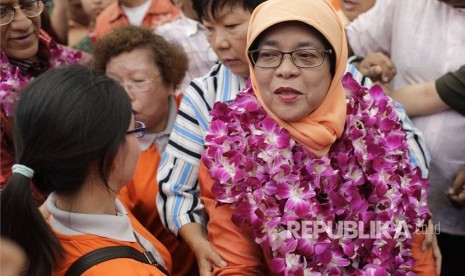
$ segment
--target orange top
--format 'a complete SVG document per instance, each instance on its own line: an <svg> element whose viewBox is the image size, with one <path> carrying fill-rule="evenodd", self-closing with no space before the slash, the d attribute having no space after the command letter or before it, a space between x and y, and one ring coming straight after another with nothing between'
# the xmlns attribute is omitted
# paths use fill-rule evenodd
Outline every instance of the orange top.
<svg viewBox="0 0 465 276"><path fill-rule="evenodd" d="M124 25L130 25L128 18L121 7L119 1L116 1L111 4L97 17L95 27L95 33L94 42L99 39L112 30ZM180 10L175 6L174 6L170 0L151 0L151 4L148 11L143 20L141 26L155 30L157 26L158 26L171 21L180 14Z"/></svg>
<svg viewBox="0 0 465 276"><path fill-rule="evenodd" d="M129 210L140 222L152 234L167 247L171 254L173 261L173 275L198 275L198 269L195 257L188 245L181 240L179 240L164 228L159 216L156 205L156 198L159 187L157 181L157 170L162 157L153 143L147 150L141 153L138 165L133 180L120 190L119 199L127 205ZM182 97L182 96L179 96L175 98L178 108Z"/></svg>
<svg viewBox="0 0 465 276"><path fill-rule="evenodd" d="M133 247L142 252L145 250L136 242L130 242L117 240L98 236L90 234L76 235L65 235L55 231L55 233L64 251L64 259L58 260L58 266L52 275L57 276L64 275L70 266L80 257L87 253L100 248L110 246L116 246L125 245ZM120 258L106 261L96 265L90 268L82 275L86 276L109 275L115 276L138 275L145 276L149 275L160 276L164 274L154 266L131 259L127 258ZM163 259L168 271L171 272L172 264L170 254L163 244L152 235L138 222L130 212L127 213L134 230L152 243Z"/></svg>
<svg viewBox="0 0 465 276"><path fill-rule="evenodd" d="M339 2L338 0L332 0L332 4L335 9L338 10L340 9Z"/></svg>
<svg viewBox="0 0 465 276"><path fill-rule="evenodd" d="M223 268L218 267L214 267L213 275L270 275L266 266L266 260L260 247L253 241L250 228L246 227L239 228L232 222L231 218L235 211L230 205L222 205L215 208L215 196L211 190L214 183L209 174L206 166L201 162L199 169L199 182L201 194L201 199L209 216L209 221L207 226L208 234L208 238L212 247L229 265ZM412 270L418 275L427 276L433 276L437 275L435 271L433 253L431 247L424 252L421 251L421 245L425 237L425 234L414 234L412 244L412 255L415 260L415 264Z"/></svg>

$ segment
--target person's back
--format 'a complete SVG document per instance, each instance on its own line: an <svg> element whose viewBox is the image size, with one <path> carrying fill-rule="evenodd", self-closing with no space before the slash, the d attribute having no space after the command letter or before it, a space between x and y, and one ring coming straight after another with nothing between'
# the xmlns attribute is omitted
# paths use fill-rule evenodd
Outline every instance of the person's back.
<svg viewBox="0 0 465 276"><path fill-rule="evenodd" d="M171 258L166 248L145 229L126 211L126 207L116 198L119 191L133 176L140 154L137 138L144 137L145 126L133 118L130 100L123 88L113 80L83 67L68 67L49 71L35 80L26 88L15 113L15 141L17 157L12 176L1 194L1 232L3 236L16 242L25 249L29 262L26 275L64 275L72 263L86 253L109 246L126 246L152 256L160 268L127 258L116 259L97 264L88 269L87 275L100 275L104 274L121 275L163 275L163 268L171 272ZM31 180L36 188L44 194L50 194L47 200L51 230L38 210L32 197L29 184Z"/></svg>

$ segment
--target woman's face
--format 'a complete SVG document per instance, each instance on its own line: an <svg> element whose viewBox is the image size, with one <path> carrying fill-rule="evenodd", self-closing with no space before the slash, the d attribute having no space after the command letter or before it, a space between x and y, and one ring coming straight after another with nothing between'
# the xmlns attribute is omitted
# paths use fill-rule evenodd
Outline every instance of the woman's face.
<svg viewBox="0 0 465 276"><path fill-rule="evenodd" d="M349 21L353 21L356 18L361 14L372 8L375 4L377 0L339 0L340 7L343 12L349 20Z"/></svg>
<svg viewBox="0 0 465 276"><path fill-rule="evenodd" d="M332 78L330 71L330 62L326 53L324 61L320 66L311 68L300 68L295 65L290 55L285 55L280 65L276 68L262 68L255 66L254 68L257 84L264 102L269 109L281 119L287 121L298 121L307 116L317 108L324 99L330 86ZM263 34L257 48L259 50L277 50L283 52L290 52L303 49L313 48L326 50L323 43L320 38L321 36L317 31L302 23L296 22L287 22L273 26Z"/></svg>
<svg viewBox="0 0 465 276"><path fill-rule="evenodd" d="M91 20L94 21L97 17L107 6L111 4L115 0L80 0L84 11Z"/></svg>
<svg viewBox="0 0 465 276"><path fill-rule="evenodd" d="M25 16L21 9L15 9L15 15L12 21L7 25L0 27L0 50L5 53L8 57L22 60L36 57L38 51L39 43L40 18L40 14L31 18ZM13 0L2 0L0 6L1 4L2 10L5 6L16 7L23 3L23 1Z"/></svg>
<svg viewBox="0 0 465 276"><path fill-rule="evenodd" d="M249 70L245 54L247 30L249 21L251 14L240 5L230 6L227 5L218 10L215 19L211 14L202 21L207 30L207 38L212 48L216 54L219 60L235 74L244 77L249 77Z"/></svg>
<svg viewBox="0 0 465 276"><path fill-rule="evenodd" d="M106 74L124 86L131 100L133 110L136 120L143 122L146 126L148 133L157 133L165 129L169 113L169 97L174 94L175 89L174 85L167 85L163 83L160 72L153 59L151 51L147 48L139 48L129 52L125 52L112 58L106 66ZM147 89L136 89L136 86L142 87Z"/></svg>

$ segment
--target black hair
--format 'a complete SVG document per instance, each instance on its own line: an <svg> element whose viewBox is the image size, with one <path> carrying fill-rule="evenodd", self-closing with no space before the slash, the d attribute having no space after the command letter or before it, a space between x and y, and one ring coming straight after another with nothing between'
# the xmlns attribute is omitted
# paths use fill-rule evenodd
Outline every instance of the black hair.
<svg viewBox="0 0 465 276"><path fill-rule="evenodd" d="M80 189L93 166L98 167L98 174L108 188L108 181L113 162L119 150L125 143L126 132L130 124L132 113L130 100L125 91L118 83L102 74L97 73L81 66L70 66L48 71L30 83L23 91L14 116L14 141L16 153L16 163L29 167L35 171L32 181L39 191L47 194L54 191L58 194L72 194ZM19 244L25 251L29 260L26 275L50 275L56 264L56 258L62 254L59 243L48 225L38 210L38 206L31 193L29 177L14 172L1 194L1 235Z"/></svg>
<svg viewBox="0 0 465 276"><path fill-rule="evenodd" d="M243 9L248 11L252 13L253 10L260 4L267 0L192 0L193 5L192 5L198 16L200 21L205 19L211 14L215 19L217 12L227 6L231 7L231 9L238 5L242 5Z"/></svg>

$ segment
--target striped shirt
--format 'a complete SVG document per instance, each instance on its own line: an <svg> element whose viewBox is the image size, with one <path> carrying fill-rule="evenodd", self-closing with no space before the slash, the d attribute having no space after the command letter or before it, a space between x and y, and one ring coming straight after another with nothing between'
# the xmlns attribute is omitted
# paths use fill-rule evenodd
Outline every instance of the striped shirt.
<svg viewBox="0 0 465 276"><path fill-rule="evenodd" d="M200 201L200 193L198 183L198 171L201 155L205 148L204 145L206 132L209 128L211 118L210 113L215 102L232 102L238 93L246 87L246 79L235 75L221 63L213 67L209 74L201 78L195 79L191 82L184 95L167 148L162 157L158 172L159 193L157 197L157 206L162 222L173 234L178 235L178 231L183 225L195 222L205 226L204 207ZM414 137L423 137L411 124L409 120L401 119L403 128L407 133L412 161L415 165L419 165L424 175L427 175L427 158L423 140L410 140ZM372 86L372 82L368 78L364 78L352 65L348 64L347 71L352 73L355 79L368 87ZM408 119L403 110L399 109L399 117Z"/></svg>
<svg viewBox="0 0 465 276"><path fill-rule="evenodd" d="M215 102L230 102L235 99L238 92L246 88L246 79L234 74L221 63L214 66L206 76L192 80L184 95L170 138L159 167L157 179L159 184L159 193L157 197L157 206L163 223L173 234L177 235L180 228L185 224L195 222L205 225L204 216L204 208L200 201L198 182L198 171L201 155L204 150L204 144L206 132L209 128L211 118L210 113Z"/></svg>

